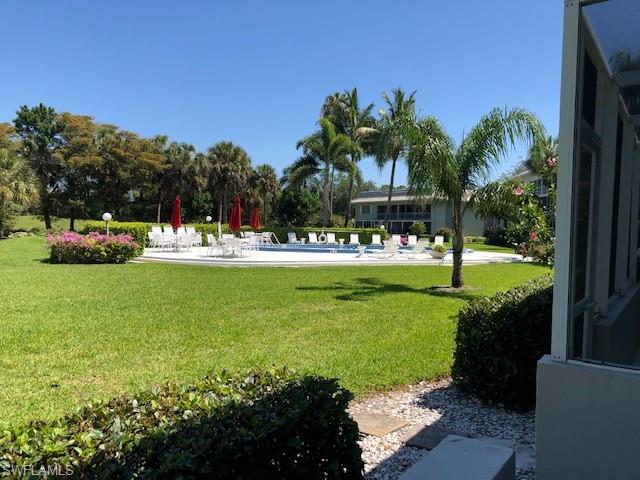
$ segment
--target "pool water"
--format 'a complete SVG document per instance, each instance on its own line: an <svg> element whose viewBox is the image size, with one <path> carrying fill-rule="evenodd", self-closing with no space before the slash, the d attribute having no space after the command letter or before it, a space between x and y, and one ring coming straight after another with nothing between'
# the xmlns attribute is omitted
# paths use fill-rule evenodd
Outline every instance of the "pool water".
<svg viewBox="0 0 640 480"><path fill-rule="evenodd" d="M324 244L274 244L270 245L262 245L258 246L258 250L263 251L276 251L281 252L285 251L298 252L331 253L358 253L358 247L354 245ZM382 251L384 247L381 245L366 245L365 253L370 253ZM405 246L400 246L399 250L403 252L411 252L413 247ZM463 253L474 253L473 249L463 249ZM446 253L453 254L453 249L448 249ZM430 246L425 251L431 251Z"/></svg>

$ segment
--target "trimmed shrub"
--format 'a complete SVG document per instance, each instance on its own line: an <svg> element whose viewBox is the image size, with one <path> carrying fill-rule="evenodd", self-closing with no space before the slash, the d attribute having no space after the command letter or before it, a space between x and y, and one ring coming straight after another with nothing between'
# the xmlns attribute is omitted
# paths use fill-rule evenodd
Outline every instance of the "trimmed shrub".
<svg viewBox="0 0 640 480"><path fill-rule="evenodd" d="M426 233L427 229L425 223L423 222L414 222L409 228L409 232L410 234L420 236Z"/></svg>
<svg viewBox="0 0 640 480"><path fill-rule="evenodd" d="M139 244L129 235L123 234L109 236L94 232L84 235L69 231L61 234L52 234L47 236L47 243L50 250L50 259L51 263L81 264L124 263L135 257L140 250Z"/></svg>
<svg viewBox="0 0 640 480"><path fill-rule="evenodd" d="M549 353L551 340L552 277L546 276L525 283L506 292L474 300L460 310L459 314L452 376L456 384L463 390L474 394L486 401L498 403L513 407L527 407L535 403L536 372L537 362L543 355Z"/></svg>
<svg viewBox="0 0 640 480"><path fill-rule="evenodd" d="M482 236L465 236L464 238L464 242L467 243L484 243L486 242L486 238Z"/></svg>
<svg viewBox="0 0 640 480"><path fill-rule="evenodd" d="M74 478L139 478L154 479L177 478L258 478L363 479L363 469L357 426L346 411L352 395L334 380L309 376L295 379L286 370L262 371L255 370L242 375L211 375L192 385L167 384L137 396L123 396L108 402L93 401L73 415L51 422L34 422L22 427L6 428L0 436L0 467L32 465L34 470L58 465L60 471L71 470Z"/></svg>
<svg viewBox="0 0 640 480"><path fill-rule="evenodd" d="M448 250L442 245L433 245L432 247L432 251L439 253L444 253Z"/></svg>

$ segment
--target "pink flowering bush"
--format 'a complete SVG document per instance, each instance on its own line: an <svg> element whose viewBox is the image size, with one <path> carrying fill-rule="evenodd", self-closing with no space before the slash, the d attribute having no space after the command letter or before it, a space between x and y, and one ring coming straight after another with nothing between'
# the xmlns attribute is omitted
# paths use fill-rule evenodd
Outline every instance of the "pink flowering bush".
<svg viewBox="0 0 640 480"><path fill-rule="evenodd" d="M50 250L50 259L51 263L82 264L123 263L135 257L139 251L139 246L132 236L126 234L112 235L108 236L97 232L89 232L86 236L75 232L68 231L60 234L49 234L46 240Z"/></svg>

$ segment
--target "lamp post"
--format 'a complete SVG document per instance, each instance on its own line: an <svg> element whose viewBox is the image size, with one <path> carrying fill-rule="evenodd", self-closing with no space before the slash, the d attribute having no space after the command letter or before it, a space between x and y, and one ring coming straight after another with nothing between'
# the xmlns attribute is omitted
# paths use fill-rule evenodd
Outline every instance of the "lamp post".
<svg viewBox="0 0 640 480"><path fill-rule="evenodd" d="M106 227L106 231L107 237L109 234L109 221L113 220L112 219L112 215L110 213L106 212L102 215L103 222L104 220L105 222Z"/></svg>

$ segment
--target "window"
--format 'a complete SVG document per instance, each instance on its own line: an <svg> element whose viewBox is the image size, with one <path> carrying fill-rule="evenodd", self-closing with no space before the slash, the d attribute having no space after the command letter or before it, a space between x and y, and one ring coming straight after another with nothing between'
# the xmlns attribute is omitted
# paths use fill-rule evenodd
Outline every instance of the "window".
<svg viewBox="0 0 640 480"><path fill-rule="evenodd" d="M620 179L622 159L623 121L618 117L617 124L616 141L615 162L614 177L613 196L611 232L610 239L609 272L608 294L610 298L615 292L618 233L619 211L620 185Z"/></svg>
<svg viewBox="0 0 640 480"><path fill-rule="evenodd" d="M369 215L370 213L371 208L370 205L362 205L361 209L361 213L364 215Z"/></svg>
<svg viewBox="0 0 640 480"><path fill-rule="evenodd" d="M585 51L584 56L582 94L582 117L591 128L595 128L596 106L598 73L596 67L588 53Z"/></svg>
<svg viewBox="0 0 640 480"><path fill-rule="evenodd" d="M573 285L573 295L575 304L585 298L586 292L587 269L588 265L588 252L590 232L591 206L592 174L594 155L588 148L582 147L579 155L577 169L577 181L575 186L574 213L575 222L574 229L575 234L574 241L573 256L575 260L574 266Z"/></svg>
<svg viewBox="0 0 640 480"><path fill-rule="evenodd" d="M378 214L382 214L386 213L386 205L378 205L377 208L377 212Z"/></svg>
<svg viewBox="0 0 640 480"><path fill-rule="evenodd" d="M535 195L539 197L544 197L548 195L548 189L543 179L538 179L533 182L535 190Z"/></svg>

